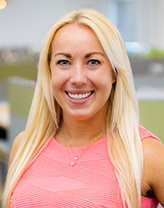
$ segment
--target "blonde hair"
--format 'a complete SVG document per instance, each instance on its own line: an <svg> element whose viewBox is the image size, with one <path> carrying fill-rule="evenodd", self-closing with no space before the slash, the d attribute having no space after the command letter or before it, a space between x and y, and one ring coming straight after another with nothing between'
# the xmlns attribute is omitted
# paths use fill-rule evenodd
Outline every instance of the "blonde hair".
<svg viewBox="0 0 164 208"><path fill-rule="evenodd" d="M120 184L122 197L124 206L133 207L140 207L142 170L143 169L142 148L138 130L139 118L138 106L131 69L128 57L125 49L124 44L118 31L115 27L109 20L99 13L90 9L82 9L84 10L72 12L62 17L48 32L44 41L40 56L38 76L36 87L23 139L17 153L9 170L6 182L6 185L3 197L3 207L8 208L10 205L10 200L13 190L27 166L36 153L52 136L54 136L60 124L62 112L60 107L53 97L51 85L51 78L49 66L49 61L51 54L51 43L56 32L62 27L67 24L71 24L75 23L81 25L85 25L91 28L96 34L110 61L117 80L113 87L109 101L109 105L106 123L107 132L112 132L112 139L108 140L108 150L109 156L115 168L118 180Z"/></svg>

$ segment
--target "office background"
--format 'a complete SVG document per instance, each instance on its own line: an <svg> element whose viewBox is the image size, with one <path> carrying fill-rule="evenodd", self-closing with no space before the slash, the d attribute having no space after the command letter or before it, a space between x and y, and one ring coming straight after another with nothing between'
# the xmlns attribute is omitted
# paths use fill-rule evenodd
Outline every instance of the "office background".
<svg viewBox="0 0 164 208"><path fill-rule="evenodd" d="M164 50L164 28L163 24L164 16L164 0L44 0L6 0L6 8L0 10L0 162L1 166L0 173L0 187L5 180L6 166L10 149L13 141L16 135L25 128L27 118L34 90L37 73L37 66L39 54L43 40L47 32L54 23L62 16L70 11L77 10L84 8L92 8L104 14L119 30L125 43L132 67L137 94L139 102L141 124L150 130L160 138L164 143ZM0 9L2 4L5 0L0 0Z"/></svg>

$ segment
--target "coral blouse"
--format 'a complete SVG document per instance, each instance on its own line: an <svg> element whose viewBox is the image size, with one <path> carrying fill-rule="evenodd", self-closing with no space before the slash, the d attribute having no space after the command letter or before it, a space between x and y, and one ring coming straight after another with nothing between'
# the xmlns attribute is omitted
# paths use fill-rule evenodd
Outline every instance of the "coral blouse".
<svg viewBox="0 0 164 208"><path fill-rule="evenodd" d="M11 208L123 208L119 184L115 172L114 167L108 156L107 149L107 138L104 138L94 143L76 163L75 166L71 167L70 162L70 158L65 146L60 145L53 137L42 149L31 162L19 181L14 190L11 198L10 205ZM153 208L157 207L158 203L157 199L146 198L142 196L141 199L141 208ZM158 140L154 135L142 127L140 125L139 129L141 140L147 137L151 137ZM73 148L74 155L78 155L84 147Z"/></svg>

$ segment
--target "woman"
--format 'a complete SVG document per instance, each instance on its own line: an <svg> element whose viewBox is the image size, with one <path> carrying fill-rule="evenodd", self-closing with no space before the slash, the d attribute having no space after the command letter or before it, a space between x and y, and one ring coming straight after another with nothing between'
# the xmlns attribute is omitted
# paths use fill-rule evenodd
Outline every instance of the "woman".
<svg viewBox="0 0 164 208"><path fill-rule="evenodd" d="M40 56L38 78L35 92L25 132L19 134L13 145L9 162L9 170L3 200L3 207L18 207L113 207L157 207L158 201L164 206L164 158L164 147L154 135L139 125L139 117L137 100L130 66L123 42L117 29L103 16L94 10L86 9L77 12L71 12L59 20L50 30L46 36Z"/></svg>

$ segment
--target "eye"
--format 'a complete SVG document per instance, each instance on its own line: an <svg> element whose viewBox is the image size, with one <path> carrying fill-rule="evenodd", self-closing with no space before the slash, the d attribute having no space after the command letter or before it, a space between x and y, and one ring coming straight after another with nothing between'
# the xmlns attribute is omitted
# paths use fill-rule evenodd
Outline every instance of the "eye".
<svg viewBox="0 0 164 208"><path fill-rule="evenodd" d="M100 61L93 59L91 60L89 60L88 63L90 66L98 66L100 63Z"/></svg>
<svg viewBox="0 0 164 208"><path fill-rule="evenodd" d="M68 60L59 60L57 63L57 64L62 66L66 66L70 64Z"/></svg>

